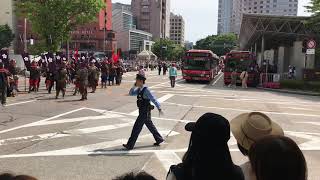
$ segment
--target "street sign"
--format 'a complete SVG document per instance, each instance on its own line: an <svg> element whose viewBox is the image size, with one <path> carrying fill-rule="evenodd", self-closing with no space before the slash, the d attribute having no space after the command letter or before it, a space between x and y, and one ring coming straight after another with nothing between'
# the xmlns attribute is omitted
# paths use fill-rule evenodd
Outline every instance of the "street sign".
<svg viewBox="0 0 320 180"><path fill-rule="evenodd" d="M316 47L316 41L314 40L309 40L307 43L307 49L315 49Z"/></svg>
<svg viewBox="0 0 320 180"><path fill-rule="evenodd" d="M306 54L310 55L314 55L315 53L315 49L307 49Z"/></svg>

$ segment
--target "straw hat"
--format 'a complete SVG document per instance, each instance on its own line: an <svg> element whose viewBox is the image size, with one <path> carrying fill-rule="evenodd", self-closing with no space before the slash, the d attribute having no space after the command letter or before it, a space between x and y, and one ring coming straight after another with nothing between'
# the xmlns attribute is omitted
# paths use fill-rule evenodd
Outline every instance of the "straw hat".
<svg viewBox="0 0 320 180"><path fill-rule="evenodd" d="M249 150L252 144L261 138L262 138L269 135L284 135L284 133L282 129L278 124L274 122L266 115L262 113L258 112L253 112L251 113L247 113L241 114L233 119L230 123L232 133L239 144L247 150Z"/></svg>

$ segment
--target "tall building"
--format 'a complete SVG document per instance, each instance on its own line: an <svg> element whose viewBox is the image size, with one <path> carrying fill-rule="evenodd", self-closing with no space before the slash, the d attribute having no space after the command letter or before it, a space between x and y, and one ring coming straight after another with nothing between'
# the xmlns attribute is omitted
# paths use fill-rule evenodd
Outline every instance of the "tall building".
<svg viewBox="0 0 320 180"><path fill-rule="evenodd" d="M119 3L115 3L114 5L113 3L112 18L112 27L115 32L119 32L126 31L130 30L131 28L135 28L135 26L133 23L133 16L131 10L131 6L129 5Z"/></svg>
<svg viewBox="0 0 320 180"><path fill-rule="evenodd" d="M170 39L176 43L174 44L180 44L178 45L184 46L185 32L185 22L182 16L180 15L176 15L172 13L171 12L170 21Z"/></svg>
<svg viewBox="0 0 320 180"><path fill-rule="evenodd" d="M10 0L1 0L0 3L0 25L3 25L8 24L14 34L16 34L16 22L14 10L14 1ZM12 43L12 45L15 45L15 43ZM10 49L11 51L13 47L11 47Z"/></svg>
<svg viewBox="0 0 320 180"><path fill-rule="evenodd" d="M219 0L218 20L218 34L230 33L231 31L231 22L233 7L233 0Z"/></svg>
<svg viewBox="0 0 320 180"><path fill-rule="evenodd" d="M117 35L118 47L119 49L120 47L123 52L133 51L138 52L138 53L145 49L145 46L149 43L153 43L151 42L152 38L152 34L147 32L135 29L129 29L131 30L121 32L116 34Z"/></svg>
<svg viewBox="0 0 320 180"><path fill-rule="evenodd" d="M219 9L218 32L221 33L225 33L232 32L238 34L240 33L242 15L246 13L253 14L261 14L287 16L297 16L298 10L298 0L230 0L219 0ZM232 14L230 19L230 9L232 9ZM233 2L231 6L231 1Z"/></svg>
<svg viewBox="0 0 320 180"><path fill-rule="evenodd" d="M134 17L134 21L135 21L137 25L137 29L145 31L151 33L155 39L164 38L169 38L170 36L170 0L132 0L131 4L132 12Z"/></svg>

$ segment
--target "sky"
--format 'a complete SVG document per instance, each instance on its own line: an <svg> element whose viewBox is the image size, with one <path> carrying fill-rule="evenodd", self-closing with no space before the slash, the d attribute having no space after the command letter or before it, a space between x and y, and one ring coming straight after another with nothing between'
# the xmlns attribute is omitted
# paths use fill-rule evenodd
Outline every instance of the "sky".
<svg viewBox="0 0 320 180"><path fill-rule="evenodd" d="M186 24L185 36L185 40L190 41L195 43L198 40L204 38L209 35L217 34L218 9L218 0L196 0L198 1L192 0L171 0L171 12L182 15L184 17ZM310 0L299 0L299 4L298 13L299 16L306 16L310 15L303 6L307 6ZM129 4L131 3L131 0L112 0L113 3L118 2Z"/></svg>

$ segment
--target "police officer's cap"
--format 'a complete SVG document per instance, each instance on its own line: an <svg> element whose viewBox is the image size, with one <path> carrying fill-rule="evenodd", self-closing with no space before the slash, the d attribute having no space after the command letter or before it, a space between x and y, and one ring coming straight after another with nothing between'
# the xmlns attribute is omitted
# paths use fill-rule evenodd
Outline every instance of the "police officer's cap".
<svg viewBox="0 0 320 180"><path fill-rule="evenodd" d="M136 76L136 80L141 80L145 81L146 80L145 76L141 75L142 74L137 74Z"/></svg>

